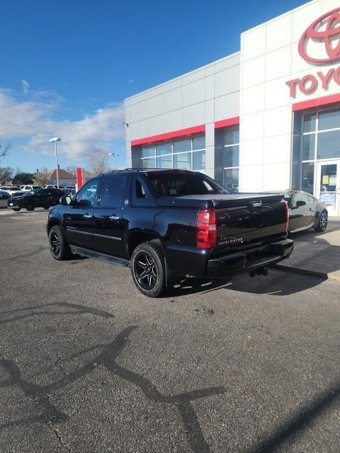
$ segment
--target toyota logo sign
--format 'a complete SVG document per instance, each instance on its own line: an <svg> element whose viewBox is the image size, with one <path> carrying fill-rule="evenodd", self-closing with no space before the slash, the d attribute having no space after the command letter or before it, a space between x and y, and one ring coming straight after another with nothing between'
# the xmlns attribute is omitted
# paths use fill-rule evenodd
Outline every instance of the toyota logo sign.
<svg viewBox="0 0 340 453"><path fill-rule="evenodd" d="M298 49L300 56L306 61L312 63L325 64L334 62L340 60L340 8L336 8L318 18L308 27L301 37L299 42ZM318 43L323 47L328 57L324 58L316 58L320 55L313 54L309 45L312 41ZM316 46L314 50L317 52Z"/></svg>

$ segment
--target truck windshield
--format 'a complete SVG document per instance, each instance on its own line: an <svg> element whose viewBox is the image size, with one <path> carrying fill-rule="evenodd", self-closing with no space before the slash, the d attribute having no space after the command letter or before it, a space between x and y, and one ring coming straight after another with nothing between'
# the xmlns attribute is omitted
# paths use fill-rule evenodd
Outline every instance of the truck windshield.
<svg viewBox="0 0 340 453"><path fill-rule="evenodd" d="M158 196L179 196L211 194L226 194L230 193L227 189L220 185L216 181L201 173L189 173L165 171L161 171L159 172L147 172L147 175L155 190Z"/></svg>

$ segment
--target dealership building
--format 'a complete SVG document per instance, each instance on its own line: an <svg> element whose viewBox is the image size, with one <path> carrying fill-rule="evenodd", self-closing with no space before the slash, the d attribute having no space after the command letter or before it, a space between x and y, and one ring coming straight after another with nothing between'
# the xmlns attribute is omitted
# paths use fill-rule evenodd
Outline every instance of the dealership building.
<svg viewBox="0 0 340 453"><path fill-rule="evenodd" d="M289 188L300 189L326 201L330 216L340 216L340 0L314 0L241 34L240 51L124 100L128 165L137 168L179 168L205 172L234 192L284 191Z"/></svg>

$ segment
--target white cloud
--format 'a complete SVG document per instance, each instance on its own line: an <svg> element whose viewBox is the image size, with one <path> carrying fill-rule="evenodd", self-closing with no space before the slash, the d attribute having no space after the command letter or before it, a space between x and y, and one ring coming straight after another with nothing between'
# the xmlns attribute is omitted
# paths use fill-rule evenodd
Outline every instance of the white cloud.
<svg viewBox="0 0 340 453"><path fill-rule="evenodd" d="M24 80L21 80L21 84L23 93L26 94L28 93L29 89L29 84L26 80L22 79Z"/></svg>
<svg viewBox="0 0 340 453"><path fill-rule="evenodd" d="M15 141L22 150L38 155L50 153L49 138L55 136L59 136L63 139L59 149L69 161L86 161L94 151L99 149L112 151L112 141L124 138L124 111L122 103L109 105L76 121L65 120L61 121L54 120L53 116L61 107L61 98L49 93L36 93L28 91L29 83L23 80L22 85L23 91L27 90L24 102L15 93L7 90L0 90L0 138ZM29 92L30 99L26 99Z"/></svg>
<svg viewBox="0 0 340 453"><path fill-rule="evenodd" d="M11 139L30 135L42 131L46 125L50 108L46 105L40 105L31 101L23 102L18 101L15 96L8 93L0 91L0 114L1 118L0 125L0 137L5 136Z"/></svg>

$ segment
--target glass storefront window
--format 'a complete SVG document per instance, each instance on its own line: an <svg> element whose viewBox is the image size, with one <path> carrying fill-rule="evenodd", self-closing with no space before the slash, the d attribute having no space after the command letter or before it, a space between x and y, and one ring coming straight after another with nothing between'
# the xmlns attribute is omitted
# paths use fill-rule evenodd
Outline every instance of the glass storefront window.
<svg viewBox="0 0 340 453"><path fill-rule="evenodd" d="M231 145L237 143L239 143L239 127L238 125L236 126L232 126L225 129L225 145Z"/></svg>
<svg viewBox="0 0 340 453"><path fill-rule="evenodd" d="M191 168L191 153L189 152L187 153L174 154L174 168L179 169L190 170Z"/></svg>
<svg viewBox="0 0 340 453"><path fill-rule="evenodd" d="M227 188L229 190L232 192L238 192L239 171L239 169L238 168L236 169L226 169L225 172L225 184L224 184Z"/></svg>
<svg viewBox="0 0 340 453"><path fill-rule="evenodd" d="M193 153L193 170L201 170L205 169L205 151L197 151Z"/></svg>
<svg viewBox="0 0 340 453"><path fill-rule="evenodd" d="M240 150L239 141L239 125L235 125L227 127L215 129L215 179L231 191L236 192L238 191L239 165L239 148Z"/></svg>
<svg viewBox="0 0 340 453"><path fill-rule="evenodd" d="M317 155L317 159L325 159L340 158L340 130L332 131L320 133L318 135Z"/></svg>
<svg viewBox="0 0 340 453"><path fill-rule="evenodd" d="M315 134L309 134L303 136L303 153L302 160L314 160L315 158Z"/></svg>
<svg viewBox="0 0 340 453"><path fill-rule="evenodd" d="M333 129L340 128L340 110L334 110L332 111L320 112L319 116L319 120L318 129L321 130Z"/></svg>
<svg viewBox="0 0 340 453"><path fill-rule="evenodd" d="M192 170L205 170L205 135L198 135L188 138L175 140L157 144L157 145L142 147L138 149L139 154L136 158L135 163L141 168L172 168Z"/></svg>
<svg viewBox="0 0 340 453"><path fill-rule="evenodd" d="M173 168L172 155L165 155L163 156L159 156L157 159L157 168Z"/></svg>
<svg viewBox="0 0 340 453"><path fill-rule="evenodd" d="M157 157L172 153L172 143L162 143L158 145L157 144L156 149Z"/></svg>
<svg viewBox="0 0 340 453"><path fill-rule="evenodd" d="M224 167L238 167L239 165L239 146L237 145L235 146L229 146L224 149Z"/></svg>
<svg viewBox="0 0 340 453"><path fill-rule="evenodd" d="M315 180L316 174L320 164L324 160L331 160L340 159L340 108L334 109L334 106L332 110L320 109L310 113L294 113L294 120L293 150L292 173L292 188L301 189L312 194L318 194L320 181ZM300 135L297 133L300 128ZM301 159L299 155L301 152Z"/></svg>
<svg viewBox="0 0 340 453"><path fill-rule="evenodd" d="M309 193L313 194L314 182L314 162L312 163L303 163L302 168L302 185L301 189Z"/></svg>
<svg viewBox="0 0 340 453"><path fill-rule="evenodd" d="M198 150L205 149L205 137L203 136L197 136L192 139L192 149L194 150Z"/></svg>
<svg viewBox="0 0 340 453"><path fill-rule="evenodd" d="M320 183L321 187L321 191L328 192L334 192L336 191L337 169L337 164L324 164L321 168L321 178Z"/></svg>
<svg viewBox="0 0 340 453"><path fill-rule="evenodd" d="M239 126L230 126L232 127L227 127L224 132L224 144L227 145L232 145L235 143L239 143L240 139L240 130Z"/></svg>
<svg viewBox="0 0 340 453"><path fill-rule="evenodd" d="M314 132L316 129L316 119L317 117L316 113L311 113L313 114L305 114L303 120L303 132Z"/></svg>
<svg viewBox="0 0 340 453"><path fill-rule="evenodd" d="M147 168L156 168L156 160L153 156L153 158L142 158L141 161L141 167L146 169Z"/></svg>
<svg viewBox="0 0 340 453"><path fill-rule="evenodd" d="M153 146L151 147L143 147L142 150L142 157L154 157L156 152L156 148Z"/></svg>
<svg viewBox="0 0 340 453"><path fill-rule="evenodd" d="M191 149L191 140L187 140L189 139L185 140L182 140L174 141L173 145L173 149L174 153L179 152L190 151Z"/></svg>

